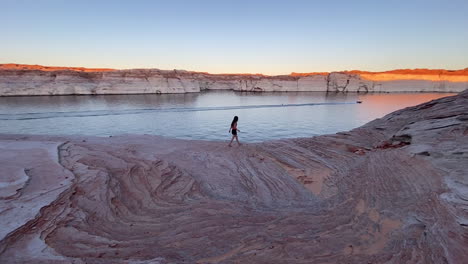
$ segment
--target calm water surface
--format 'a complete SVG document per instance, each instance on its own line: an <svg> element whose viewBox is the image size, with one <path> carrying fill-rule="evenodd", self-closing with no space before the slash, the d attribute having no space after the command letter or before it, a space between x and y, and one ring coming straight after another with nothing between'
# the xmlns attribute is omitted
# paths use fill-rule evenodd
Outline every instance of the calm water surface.
<svg viewBox="0 0 468 264"><path fill-rule="evenodd" d="M74 134L105 136L123 134L152 134L185 139L230 140L228 132L230 123L234 115L239 116L238 128L242 131L239 135L240 141L256 142L284 138L304 137L350 130L396 110L453 94L436 93L366 94L329 94L317 92L257 93L244 93L228 91L210 91L201 93L161 95L117 95L93 96L0 97L0 133L69 135ZM357 105L358 100L363 102Z"/></svg>

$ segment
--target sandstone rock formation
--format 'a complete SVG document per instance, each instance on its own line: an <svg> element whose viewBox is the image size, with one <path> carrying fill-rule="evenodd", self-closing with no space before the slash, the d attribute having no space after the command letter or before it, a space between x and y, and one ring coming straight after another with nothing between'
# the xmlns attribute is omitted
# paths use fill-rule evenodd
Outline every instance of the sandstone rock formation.
<svg viewBox="0 0 468 264"><path fill-rule="evenodd" d="M468 256L468 90L458 95L440 99L398 111L348 132L310 138L290 139L251 144L230 148L223 142L189 141L150 136L120 136L107 138L0 135L0 263L357 263L466 263Z"/></svg>
<svg viewBox="0 0 468 264"><path fill-rule="evenodd" d="M179 93L199 92L203 90L227 90L256 92L291 91L363 92L458 92L468 89L468 70L451 71L439 70L400 70L378 73L355 71L346 72L290 74L291 75L269 76L258 74L212 74L179 70L138 69L126 70L72 68L14 64L0 64L0 96L31 95L57 95L90 94Z"/></svg>

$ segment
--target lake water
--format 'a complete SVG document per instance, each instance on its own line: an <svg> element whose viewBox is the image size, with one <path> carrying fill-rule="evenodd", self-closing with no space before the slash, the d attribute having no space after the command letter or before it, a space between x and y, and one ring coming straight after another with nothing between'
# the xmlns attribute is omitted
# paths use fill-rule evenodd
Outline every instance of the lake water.
<svg viewBox="0 0 468 264"><path fill-rule="evenodd" d="M239 140L247 142L256 142L284 138L307 137L350 130L389 113L402 108L415 105L452 94L434 93L364 94L329 94L317 92L301 92L247 93L228 91L209 91L200 93L185 94L141 95L64 96L16 97L0 97L0 133L70 135L76 134L104 136L124 134L151 134L186 139L219 140L230 140L229 127L234 115L239 116L238 128L240 129ZM363 101L359 105L356 101Z"/></svg>

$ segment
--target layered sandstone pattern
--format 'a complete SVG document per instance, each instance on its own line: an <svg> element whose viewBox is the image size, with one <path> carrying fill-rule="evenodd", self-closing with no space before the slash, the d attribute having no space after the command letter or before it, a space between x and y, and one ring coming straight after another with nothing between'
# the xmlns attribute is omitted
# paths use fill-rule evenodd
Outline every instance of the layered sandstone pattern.
<svg viewBox="0 0 468 264"><path fill-rule="evenodd" d="M0 263L410 263L467 263L468 250L468 90L459 95L444 98L395 112L349 132L310 138L281 140L229 148L225 142L189 141L150 136L86 137L66 137L0 135L0 218L1 224Z"/></svg>
<svg viewBox="0 0 468 264"><path fill-rule="evenodd" d="M125 70L74 68L13 64L0 64L0 96L31 95L62 95L85 94L141 94L180 93L199 92L203 90L229 90L254 92L297 91L354 92L460 92L468 88L468 70L451 71L441 70L399 70L379 73L355 71L345 72L317 73L293 73L289 75L270 76L258 74L210 74L202 72L193 72L178 70L139 69Z"/></svg>

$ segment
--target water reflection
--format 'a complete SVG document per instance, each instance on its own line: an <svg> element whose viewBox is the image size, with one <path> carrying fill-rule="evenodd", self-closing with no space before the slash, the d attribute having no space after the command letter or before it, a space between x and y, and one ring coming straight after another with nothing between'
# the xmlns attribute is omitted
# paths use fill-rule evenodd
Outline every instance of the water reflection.
<svg viewBox="0 0 468 264"><path fill-rule="evenodd" d="M309 92L245 93L228 91L212 91L199 93L165 95L127 95L79 96L0 97L0 133L47 134L82 134L103 136L121 134L152 134L189 139L230 140L228 132L230 122L235 114L239 116L240 139L244 141L260 141L291 137L309 137L314 135L333 133L352 129L395 110L452 94L439 93L421 94L353 94ZM312 104L303 106L254 108L248 106L274 105L279 106L290 104ZM187 111L164 111L183 107ZM353 104L358 100L363 101L363 104ZM31 118L26 121L16 117ZM215 107L220 109L200 110Z"/></svg>

